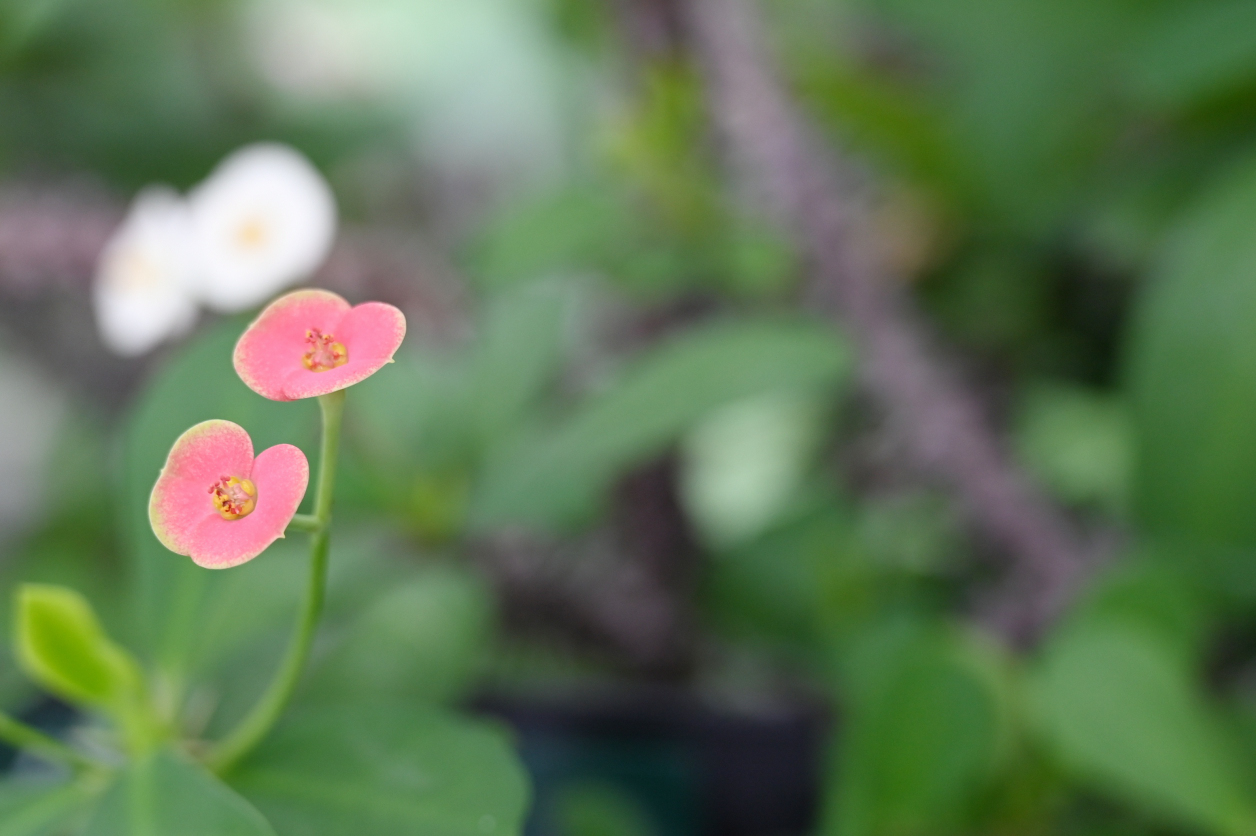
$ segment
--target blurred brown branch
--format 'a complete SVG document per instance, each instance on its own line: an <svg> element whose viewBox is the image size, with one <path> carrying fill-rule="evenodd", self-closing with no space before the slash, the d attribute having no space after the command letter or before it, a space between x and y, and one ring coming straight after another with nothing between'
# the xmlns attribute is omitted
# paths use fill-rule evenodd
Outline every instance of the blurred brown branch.
<svg viewBox="0 0 1256 836"><path fill-rule="evenodd" d="M776 76L753 0L683 0L689 36L706 77L712 114L727 144L736 177L794 238L810 269L815 303L837 315L856 344L863 384L887 413L892 431L899 435L916 462L949 483L975 527L1011 560L1005 583L984 617L1001 633L1016 642L1032 640L1061 611L1080 581L1094 550L1069 519L1008 461L976 403L942 360L901 289L905 282L878 259L848 163L825 146Z"/></svg>

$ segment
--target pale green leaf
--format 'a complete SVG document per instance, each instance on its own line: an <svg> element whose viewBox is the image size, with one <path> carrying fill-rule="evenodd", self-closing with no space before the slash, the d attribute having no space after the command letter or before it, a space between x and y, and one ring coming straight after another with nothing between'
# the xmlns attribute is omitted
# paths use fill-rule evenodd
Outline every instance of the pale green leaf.
<svg viewBox="0 0 1256 836"><path fill-rule="evenodd" d="M682 439L680 490L682 502L698 533L713 546L726 547L748 540L765 530L785 512L795 500L822 435L822 411L814 398L787 392L773 392L728 404L704 419Z"/></svg>
<svg viewBox="0 0 1256 836"><path fill-rule="evenodd" d="M849 355L835 333L814 323L794 321L725 321L693 329L638 356L605 392L586 401L570 419L545 435L490 462L476 500L476 520L482 525L525 522L543 526L563 526L579 519L595 507L610 480L623 469L663 449L708 412L733 401L769 391L792 390L813 391L836 387L849 370Z"/></svg>
<svg viewBox="0 0 1256 836"><path fill-rule="evenodd" d="M143 686L138 665L130 655L106 636L88 601L77 592L65 587L41 584L24 584L17 592L16 655L25 672L41 686L71 702L95 705L117 704L121 701L134 698Z"/></svg>

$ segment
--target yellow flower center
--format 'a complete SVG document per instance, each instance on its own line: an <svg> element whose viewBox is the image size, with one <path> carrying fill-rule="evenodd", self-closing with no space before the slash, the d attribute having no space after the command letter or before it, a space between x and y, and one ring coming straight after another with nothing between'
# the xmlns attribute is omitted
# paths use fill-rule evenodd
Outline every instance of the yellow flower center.
<svg viewBox="0 0 1256 836"><path fill-rule="evenodd" d="M303 363L307 369L316 372L323 372L344 365L348 360L346 347L341 343L336 341L332 334L324 334L315 328L307 331L306 339L307 349L303 357Z"/></svg>
<svg viewBox="0 0 1256 836"><path fill-rule="evenodd" d="M111 255L105 263L105 271L106 281L118 290L147 290L160 286L163 276L161 268L150 255L140 248L132 246Z"/></svg>
<svg viewBox="0 0 1256 836"><path fill-rule="evenodd" d="M269 230L264 221L256 217L249 217L236 230L235 235L238 245L247 250L255 250L265 244L269 236Z"/></svg>
<svg viewBox="0 0 1256 836"><path fill-rule="evenodd" d="M235 520L248 515L255 509L257 490L252 480L223 476L209 489L215 509L225 520Z"/></svg>

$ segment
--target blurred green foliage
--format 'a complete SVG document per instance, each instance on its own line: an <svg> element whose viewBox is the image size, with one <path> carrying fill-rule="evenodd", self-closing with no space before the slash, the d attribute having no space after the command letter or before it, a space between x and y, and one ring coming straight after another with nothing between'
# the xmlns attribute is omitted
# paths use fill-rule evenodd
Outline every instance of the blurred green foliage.
<svg viewBox="0 0 1256 836"><path fill-rule="evenodd" d="M653 831L644 811L624 792L611 785L592 783L587 783L567 788L558 802L562 831L567 836L645 836Z"/></svg>
<svg viewBox="0 0 1256 836"><path fill-rule="evenodd" d="M134 796L160 797L147 827L196 820L212 831L286 834L431 832L487 836L515 827L527 793L500 734L447 711L478 688L552 676L620 682L626 674L597 659L572 661L502 632L492 585L472 558L482 540L523 529L581 550L612 524L617 484L649 464L671 459L694 555L690 601L702 648L690 681L731 689L736 699L818 693L836 709L819 831L839 836L977 833L1242 835L1256 828L1256 274L1256 13L1246 0L803 0L764 3L781 69L828 139L858 157L879 187L871 224L929 320L968 361L1019 462L1071 515L1120 545L1041 647L1020 655L996 646L964 617L990 588L985 547L969 540L950 503L876 445L844 335L812 314L788 236L748 210L722 164L699 73L680 43L658 54L625 45L623 19L597 0L478 0L460 12L494 38L486 75L538 78L510 61L542 50L559 78L546 94L561 103L561 156L479 173L492 197L449 187L468 173L431 151L430 132L504 149L516 137L471 135L501 118L501 101L447 67L412 86L445 85L444 110L410 95L330 88L312 99L282 87L256 52L260 11L295 10L290 34L324 24L347 39L307 44L309 54L350 55L369 15L425 33L438 4L263 3L240 0L0 0L0 174L25 181L90 175L123 192L155 179L185 186L234 145L263 137L291 141L328 169L352 217L430 232L468 279L469 329L449 344L413 338L390 367L350 393L328 616L294 718L223 784L170 752L134 766L89 818L82 787L27 775L0 784L0 833L136 833ZM117 416L85 404L61 429L44 515L4 544L3 583L59 582L90 596L108 634L135 650L190 736L217 733L249 707L281 652L304 566L286 543L241 569L210 574L164 552L146 523L148 491L174 437L211 416L245 425L259 449L284 440L314 450L314 405L266 403L241 385L227 359L244 320L210 323L154 365L135 399ZM572 835L648 833L652 824L612 789L585 786L563 800L560 819ZM0 696L13 707L32 697L0 663Z"/></svg>
<svg viewBox="0 0 1256 836"><path fill-rule="evenodd" d="M517 762L502 756L510 744L503 730L424 708L373 708L365 713L344 706L297 714L245 765L229 778L229 782L262 810L280 833L316 832L378 834L431 831L461 836L517 831L528 796L527 779Z"/></svg>

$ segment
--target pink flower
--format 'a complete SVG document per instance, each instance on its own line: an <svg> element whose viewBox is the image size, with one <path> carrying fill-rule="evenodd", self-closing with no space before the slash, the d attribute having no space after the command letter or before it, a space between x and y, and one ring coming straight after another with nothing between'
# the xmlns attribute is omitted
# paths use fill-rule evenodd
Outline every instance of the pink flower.
<svg viewBox="0 0 1256 836"><path fill-rule="evenodd" d="M309 475L308 461L301 450L286 443L269 448L254 459L252 440L243 428L226 420L208 420L185 431L174 444L152 492L149 508L150 523L158 539L170 550L188 557L205 568L228 568L251 560L282 536L305 494Z"/></svg>
<svg viewBox="0 0 1256 836"><path fill-rule="evenodd" d="M358 383L389 363L405 336L406 324L402 311L385 303L369 302L353 307L335 293L312 289L293 291L272 302L245 331L236 346L233 359L235 369L243 381L256 392L272 400L287 401L324 395Z"/></svg>

